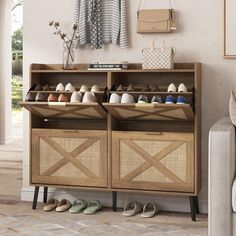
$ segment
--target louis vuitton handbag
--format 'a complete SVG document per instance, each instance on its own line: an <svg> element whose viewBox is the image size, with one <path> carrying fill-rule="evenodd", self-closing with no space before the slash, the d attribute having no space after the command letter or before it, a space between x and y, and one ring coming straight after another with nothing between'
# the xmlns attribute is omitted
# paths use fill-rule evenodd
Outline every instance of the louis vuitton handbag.
<svg viewBox="0 0 236 236"><path fill-rule="evenodd" d="M140 0L140 2L137 14L137 33L156 33L167 32L171 32L176 29L176 24L175 13L172 7L171 2L170 0L169 0L170 8L171 9L148 9L140 10L142 4L142 0Z"/></svg>
<svg viewBox="0 0 236 236"><path fill-rule="evenodd" d="M142 52L143 56L143 60L142 67L144 70L159 69L173 69L174 65L174 57L176 53L176 52L175 48L170 47L166 47L164 42L162 39L162 46L160 47L156 47L155 45L155 41L159 39L160 41L160 38L157 38L153 40L151 47L147 48L144 48Z"/></svg>

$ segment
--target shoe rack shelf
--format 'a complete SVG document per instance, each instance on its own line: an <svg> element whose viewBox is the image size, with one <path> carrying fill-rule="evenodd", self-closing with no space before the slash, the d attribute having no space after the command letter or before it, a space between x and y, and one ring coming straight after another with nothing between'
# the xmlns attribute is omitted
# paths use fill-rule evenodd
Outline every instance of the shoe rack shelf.
<svg viewBox="0 0 236 236"><path fill-rule="evenodd" d="M29 111L36 116L39 117L47 119L51 118L58 119L58 118L65 119L106 119L107 115L107 113L103 107L98 103L73 103L65 102L67 103L59 102L22 102L21 105L23 107Z"/></svg>
<svg viewBox="0 0 236 236"><path fill-rule="evenodd" d="M113 197L113 209L116 210L117 192L126 191L151 193L177 196L190 197L191 215L194 221L198 210L197 196L200 190L201 130L201 63L176 63L173 70L141 70L141 64L130 64L128 70L112 71L94 71L88 70L88 65L82 64L76 65L76 70L61 70L62 65L46 64L32 64L30 68L30 87L34 84L46 84L55 89L58 83L71 83L77 90L84 84L90 88L96 84L104 91L96 93L98 103L69 103L21 102L22 106L30 112L30 138L31 142L30 163L30 184L36 186L33 207L36 207L39 186L44 186L45 190L44 201L47 196L47 187L51 186L55 187L110 191ZM113 91L114 86L122 84L125 89L131 84L138 89L130 93L136 100L141 93L147 95L150 101L153 95L160 95L163 99L170 94L176 97L181 93L167 93L167 88L170 83L174 83L177 87L181 82L187 86L188 92L180 94L188 99L188 103L183 105L171 104L109 104L109 97L112 92L120 94L124 93ZM141 88L146 84L157 84L161 89L157 92L141 92ZM60 92L51 91L41 91L46 94L52 93L58 95ZM61 92L70 96L70 92ZM30 91L31 94L39 91Z"/></svg>
<svg viewBox="0 0 236 236"><path fill-rule="evenodd" d="M189 122L193 122L194 118L194 114L190 105L189 104L179 105L173 104L175 105L165 104L137 104L139 103L133 104L117 104L103 103L102 105L105 107L112 116L119 120L133 120L166 121L170 121Z"/></svg>

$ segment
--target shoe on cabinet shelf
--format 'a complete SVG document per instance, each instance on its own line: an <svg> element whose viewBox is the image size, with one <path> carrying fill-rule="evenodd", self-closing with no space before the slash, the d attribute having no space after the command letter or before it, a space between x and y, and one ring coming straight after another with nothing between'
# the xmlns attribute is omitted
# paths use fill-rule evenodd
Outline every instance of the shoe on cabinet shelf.
<svg viewBox="0 0 236 236"><path fill-rule="evenodd" d="M148 103L148 97L145 95L140 95L138 99L138 103L141 103L139 104L144 103Z"/></svg>
<svg viewBox="0 0 236 236"><path fill-rule="evenodd" d="M160 96L156 95L157 96L153 96L151 102L153 104L161 104L162 102L162 98Z"/></svg>
<svg viewBox="0 0 236 236"><path fill-rule="evenodd" d="M156 85L151 85L150 87L150 91L153 92L158 92L159 91L159 87Z"/></svg>
<svg viewBox="0 0 236 236"><path fill-rule="evenodd" d="M42 89L42 88L41 84L36 84L35 89L33 90L37 91L41 91Z"/></svg>
<svg viewBox="0 0 236 236"><path fill-rule="evenodd" d="M181 96L179 96L178 95L176 104L180 105L185 104L186 104L186 100L185 97Z"/></svg>
<svg viewBox="0 0 236 236"><path fill-rule="evenodd" d="M172 93L177 92L177 90L176 86L172 83L168 86L167 92L174 92Z"/></svg>
<svg viewBox="0 0 236 236"><path fill-rule="evenodd" d="M167 96L166 99L165 104L174 104L175 102L175 98L171 95Z"/></svg>
<svg viewBox="0 0 236 236"><path fill-rule="evenodd" d="M68 92L74 92L75 90L75 89L72 85L71 83L68 83L65 88L65 91Z"/></svg>
<svg viewBox="0 0 236 236"><path fill-rule="evenodd" d="M127 91L129 92L133 92L135 90L132 84L129 84L128 88L127 86Z"/></svg>
<svg viewBox="0 0 236 236"><path fill-rule="evenodd" d="M74 91L71 96L70 101L72 103L78 103L82 102L82 94L80 92Z"/></svg>
<svg viewBox="0 0 236 236"><path fill-rule="evenodd" d="M88 88L86 85L82 85L80 89L81 94L82 93L84 93L90 90Z"/></svg>
<svg viewBox="0 0 236 236"><path fill-rule="evenodd" d="M58 97L58 102L69 102L69 100L67 96L63 94L59 94L61 95Z"/></svg>
<svg viewBox="0 0 236 236"><path fill-rule="evenodd" d="M120 92L124 91L122 84L121 84L117 87L116 91Z"/></svg>
<svg viewBox="0 0 236 236"><path fill-rule="evenodd" d="M109 103L121 103L121 96L115 93L112 93L110 97Z"/></svg>
<svg viewBox="0 0 236 236"><path fill-rule="evenodd" d="M181 83L178 88L178 92L180 92L184 93L188 92L188 90L186 86L184 85L186 84Z"/></svg>
<svg viewBox="0 0 236 236"><path fill-rule="evenodd" d="M42 91L50 91L51 90L48 84L46 84L42 87Z"/></svg>
<svg viewBox="0 0 236 236"><path fill-rule="evenodd" d="M121 102L121 103L126 104L130 104L135 103L134 97L131 95L127 93L125 93L122 95Z"/></svg>
<svg viewBox="0 0 236 236"><path fill-rule="evenodd" d="M34 102L36 97L36 95L32 93L28 92L25 99L26 102Z"/></svg>
<svg viewBox="0 0 236 236"><path fill-rule="evenodd" d="M91 89L91 92L97 92L101 91L99 86L97 85L93 85Z"/></svg>
<svg viewBox="0 0 236 236"><path fill-rule="evenodd" d="M56 87L56 91L62 92L65 91L64 85L61 83L59 83Z"/></svg>
<svg viewBox="0 0 236 236"><path fill-rule="evenodd" d="M150 90L149 86L148 85L144 85L141 92L149 92Z"/></svg>
<svg viewBox="0 0 236 236"><path fill-rule="evenodd" d="M50 94L48 97L47 101L50 102L57 102L58 100L57 96L53 95L55 94Z"/></svg>
<svg viewBox="0 0 236 236"><path fill-rule="evenodd" d="M90 91L86 91L88 92L84 92L86 93L84 94L82 102L85 103L93 103L97 102L96 97L94 93Z"/></svg>
<svg viewBox="0 0 236 236"><path fill-rule="evenodd" d="M37 94L35 98L35 101L38 102L46 102L47 100L47 99L46 95L40 92L38 93Z"/></svg>

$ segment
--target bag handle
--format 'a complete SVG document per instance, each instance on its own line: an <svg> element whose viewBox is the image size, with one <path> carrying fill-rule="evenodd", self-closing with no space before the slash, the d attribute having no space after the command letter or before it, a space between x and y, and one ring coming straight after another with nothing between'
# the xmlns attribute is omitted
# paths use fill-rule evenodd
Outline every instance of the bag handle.
<svg viewBox="0 0 236 236"><path fill-rule="evenodd" d="M138 13L140 9L141 7L141 5L143 1L144 0L140 0L140 1L138 9ZM173 9L172 5L171 0L169 0L170 9Z"/></svg>
<svg viewBox="0 0 236 236"><path fill-rule="evenodd" d="M155 43L157 40L161 40L162 42L162 47L160 47L164 49L166 47L165 44L164 40L159 37L155 38L154 38L150 47L150 48L152 51L156 48ZM176 48L172 48L173 55L173 59L175 56L177 51Z"/></svg>
<svg viewBox="0 0 236 236"><path fill-rule="evenodd" d="M155 38L154 38L150 47L151 50L152 48L152 50L156 48L155 43L157 40L161 40L162 42L162 48L166 47L165 46L164 40L159 37Z"/></svg>

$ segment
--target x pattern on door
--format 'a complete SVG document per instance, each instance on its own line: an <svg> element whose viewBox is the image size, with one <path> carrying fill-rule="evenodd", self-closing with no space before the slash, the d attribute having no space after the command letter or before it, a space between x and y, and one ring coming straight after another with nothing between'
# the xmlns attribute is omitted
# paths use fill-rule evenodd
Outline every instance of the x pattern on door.
<svg viewBox="0 0 236 236"><path fill-rule="evenodd" d="M145 162L130 172L120 180L127 181L131 181L136 177L151 167L154 167L161 173L174 183L184 184L185 182L169 169L160 162L163 159L183 145L186 143L184 142L173 142L153 156L148 153L144 150L132 140L122 140L122 143L123 142L135 152L145 160Z"/></svg>
<svg viewBox="0 0 236 236"><path fill-rule="evenodd" d="M43 136L42 135L41 139L45 142L53 149L61 155L62 159L57 162L50 167L42 173L41 172L41 176L50 176L52 175L61 168L65 166L68 163L70 163L80 170L87 178L96 179L100 177L98 176L97 176L77 159L75 158L79 155L98 141L100 139L94 138L90 138L85 141L80 145L73 150L74 151L69 152L51 138Z"/></svg>
<svg viewBox="0 0 236 236"><path fill-rule="evenodd" d="M141 119L146 120L144 119L162 120L166 120L185 121L192 121L193 119L193 113L191 109L185 106L175 106L175 108L171 107L159 107L157 108L145 106L143 108L137 107L130 105L132 106L122 107L123 106L111 107L109 106L107 107L114 116L120 119Z"/></svg>
<svg viewBox="0 0 236 236"><path fill-rule="evenodd" d="M49 119L52 118L68 118L95 119L100 119L106 117L106 113L105 111L100 105L96 104L88 106L77 105L71 106L58 106L60 105L54 106L46 104L38 104L30 105L26 104L28 105L24 105L25 108L34 114L39 117L44 117Z"/></svg>

